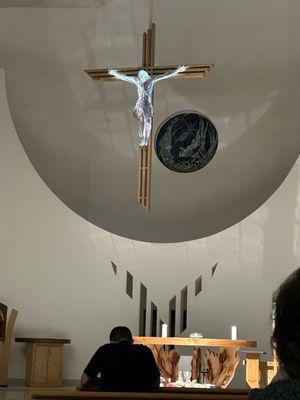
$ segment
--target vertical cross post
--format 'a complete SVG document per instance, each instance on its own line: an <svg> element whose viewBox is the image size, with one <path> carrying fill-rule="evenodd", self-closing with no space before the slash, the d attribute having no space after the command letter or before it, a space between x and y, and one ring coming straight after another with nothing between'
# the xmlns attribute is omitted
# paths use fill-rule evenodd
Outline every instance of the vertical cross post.
<svg viewBox="0 0 300 400"><path fill-rule="evenodd" d="M138 193L137 197L138 203L142 205L148 211L150 211L151 197L151 184L152 162L152 148L153 144L152 141L153 123L152 128L150 135L148 139L148 143L147 147L139 149L139 160L138 183ZM142 67L148 72L152 73L155 61L155 25L156 24L152 23L148 30L143 35L142 58ZM153 94L152 96L152 104L153 102Z"/></svg>

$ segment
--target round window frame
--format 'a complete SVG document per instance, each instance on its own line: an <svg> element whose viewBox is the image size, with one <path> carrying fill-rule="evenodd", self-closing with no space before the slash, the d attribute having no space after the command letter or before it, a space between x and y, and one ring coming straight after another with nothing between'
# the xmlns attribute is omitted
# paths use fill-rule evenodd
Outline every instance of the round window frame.
<svg viewBox="0 0 300 400"><path fill-rule="evenodd" d="M209 117L205 114L197 110L193 110L189 109L187 110L181 110L171 114L162 121L157 128L155 134L153 143L154 147L154 150L157 158L162 165L170 171L174 173L182 173L180 174L194 173L199 171L206 167L212 160L215 156L217 152L219 145L219 135L218 130L215 125ZM214 127L216 131L217 136L217 140L216 149L212 158L202 167L196 170L192 171L177 171L173 169L170 168L163 163L158 156L156 149L156 146L158 134L164 124L175 116L184 113L191 113L199 115L202 117L206 118Z"/></svg>

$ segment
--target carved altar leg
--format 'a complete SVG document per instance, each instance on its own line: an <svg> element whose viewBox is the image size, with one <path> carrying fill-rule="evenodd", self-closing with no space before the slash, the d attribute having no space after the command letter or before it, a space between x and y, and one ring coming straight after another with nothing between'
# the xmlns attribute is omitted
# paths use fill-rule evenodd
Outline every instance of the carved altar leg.
<svg viewBox="0 0 300 400"><path fill-rule="evenodd" d="M194 347L193 355L191 363L191 379L192 381L195 380L198 382L199 382L201 366L201 348L199 347Z"/></svg>
<svg viewBox="0 0 300 400"><path fill-rule="evenodd" d="M220 347L219 353L215 353L209 349L206 349L204 359L207 371L207 382L222 388L225 388L229 385L233 378L240 359L238 354L239 348L237 347Z"/></svg>
<svg viewBox="0 0 300 400"><path fill-rule="evenodd" d="M14 326L16 318L17 318L18 311L14 309L11 312L7 327L6 335L5 336L5 340L2 345L1 349L0 368L0 386L7 386L8 370L9 359L10 351L11 340Z"/></svg>
<svg viewBox="0 0 300 400"><path fill-rule="evenodd" d="M178 366L180 358L180 355L178 351L174 350L167 352L163 349L163 346L157 345L147 346L151 349L161 374L166 380L170 379L172 383L177 380L178 372Z"/></svg>
<svg viewBox="0 0 300 400"><path fill-rule="evenodd" d="M160 349L163 347L160 345L147 345L147 346L152 352L157 365L158 367L158 355L160 351Z"/></svg>

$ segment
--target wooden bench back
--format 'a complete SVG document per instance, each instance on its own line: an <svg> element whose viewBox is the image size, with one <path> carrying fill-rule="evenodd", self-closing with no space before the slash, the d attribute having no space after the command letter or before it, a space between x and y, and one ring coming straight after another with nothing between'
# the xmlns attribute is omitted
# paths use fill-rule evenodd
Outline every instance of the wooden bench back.
<svg viewBox="0 0 300 400"><path fill-rule="evenodd" d="M167 389L163 389L157 392L144 393L136 392L133 393L129 392L87 392L57 391L47 390L32 393L32 399L35 400L248 400L248 390L240 389L183 389L169 388Z"/></svg>

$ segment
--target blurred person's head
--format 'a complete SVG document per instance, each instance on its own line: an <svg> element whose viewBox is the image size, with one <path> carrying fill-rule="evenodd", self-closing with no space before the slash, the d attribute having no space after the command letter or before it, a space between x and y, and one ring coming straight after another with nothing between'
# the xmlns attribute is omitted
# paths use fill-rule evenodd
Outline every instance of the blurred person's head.
<svg viewBox="0 0 300 400"><path fill-rule="evenodd" d="M283 368L290 378L300 378L300 267L290 275L280 286L274 294L273 299L275 309L274 316L274 329L272 339L273 345L276 351L280 363Z"/></svg>

